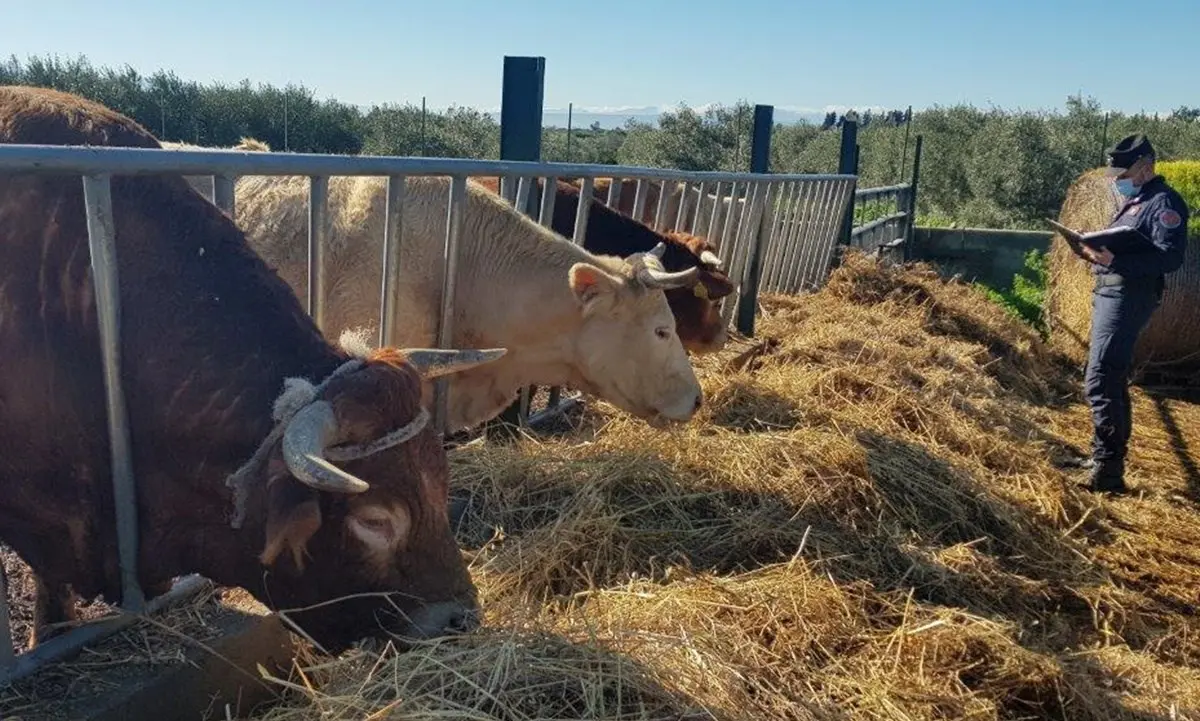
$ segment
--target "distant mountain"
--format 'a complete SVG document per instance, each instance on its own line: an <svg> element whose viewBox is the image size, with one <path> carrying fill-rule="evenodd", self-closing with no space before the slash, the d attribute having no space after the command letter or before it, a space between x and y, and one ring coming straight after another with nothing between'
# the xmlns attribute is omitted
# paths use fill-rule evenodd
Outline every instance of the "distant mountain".
<svg viewBox="0 0 1200 721"><path fill-rule="evenodd" d="M570 117L571 127L577 129L590 127L594 123L598 123L603 130L622 127L629 118L656 125L664 109L652 106L621 108L579 108L574 110ZM776 123L793 124L802 120L817 124L822 123L826 110L786 109L777 107L774 111L774 119ZM543 115L543 126L547 128L553 127L564 128L568 127L568 112L566 108L546 108ZM498 123L500 117L499 110L489 113ZM695 108L700 112L704 108Z"/></svg>

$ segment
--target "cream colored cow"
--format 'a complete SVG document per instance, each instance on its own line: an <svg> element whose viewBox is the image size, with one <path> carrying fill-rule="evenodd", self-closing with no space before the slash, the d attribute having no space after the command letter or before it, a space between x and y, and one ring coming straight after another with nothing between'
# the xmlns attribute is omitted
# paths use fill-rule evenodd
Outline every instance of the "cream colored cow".
<svg viewBox="0 0 1200 721"><path fill-rule="evenodd" d="M624 259L590 254L514 209L499 196L468 181L455 287L452 347L508 347L508 353L497 362L449 378L446 433L472 427L493 418L514 401L521 388L532 385L572 387L605 400L657 427L690 419L702 403L702 391L679 338L663 289L695 285L698 268L668 274L657 261L664 248ZM329 181L328 210L330 229L325 256L325 335L348 344L375 337L379 323L386 182L383 178L333 177ZM406 181L396 298L399 321L393 343L414 346L417 338L435 346L450 179L443 177L409 177ZM245 176L235 185L235 218L253 247L303 299L307 294L308 180L300 177ZM204 195L203 178L187 178ZM425 385L425 403L432 400L432 384Z"/></svg>

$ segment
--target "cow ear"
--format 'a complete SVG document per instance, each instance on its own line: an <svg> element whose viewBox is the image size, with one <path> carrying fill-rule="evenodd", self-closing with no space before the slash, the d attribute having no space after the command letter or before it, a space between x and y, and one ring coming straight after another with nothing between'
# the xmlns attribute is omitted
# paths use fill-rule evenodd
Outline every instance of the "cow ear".
<svg viewBox="0 0 1200 721"><path fill-rule="evenodd" d="M602 303L611 302L617 290L620 281L597 266L587 263L576 263L569 269L568 278L571 289L583 307L585 314L590 313Z"/></svg>
<svg viewBox="0 0 1200 721"><path fill-rule="evenodd" d="M318 491L297 481L285 472L271 474L267 487L267 514L264 551L260 554L260 562L271 567L285 549L289 551L297 571L303 571L306 545L320 527L322 520Z"/></svg>
<svg viewBox="0 0 1200 721"><path fill-rule="evenodd" d="M731 294L735 291L735 287L728 278L716 276L711 273L701 273L699 282L703 284L707 293L708 300L717 300Z"/></svg>

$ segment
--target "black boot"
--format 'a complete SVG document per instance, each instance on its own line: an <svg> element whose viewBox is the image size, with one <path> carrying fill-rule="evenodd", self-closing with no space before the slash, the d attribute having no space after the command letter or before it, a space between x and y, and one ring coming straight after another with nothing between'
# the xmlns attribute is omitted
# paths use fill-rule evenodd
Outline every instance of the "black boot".
<svg viewBox="0 0 1200 721"><path fill-rule="evenodd" d="M1124 461L1119 459L1096 460L1089 464L1090 474L1089 490L1093 492L1123 494L1128 490L1124 482Z"/></svg>

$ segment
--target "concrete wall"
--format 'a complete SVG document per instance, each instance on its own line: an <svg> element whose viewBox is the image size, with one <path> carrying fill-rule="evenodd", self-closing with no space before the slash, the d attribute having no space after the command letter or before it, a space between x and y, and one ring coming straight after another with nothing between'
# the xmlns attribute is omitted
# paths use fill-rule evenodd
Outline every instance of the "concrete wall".
<svg viewBox="0 0 1200 721"><path fill-rule="evenodd" d="M1009 287L1014 275L1022 270L1025 255L1031 250L1047 251L1053 234L1049 232L982 229L970 228L958 229L915 227L910 259L936 263L948 277L960 272L964 280L981 282L998 288Z"/></svg>

